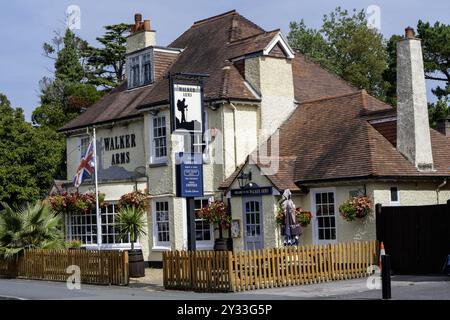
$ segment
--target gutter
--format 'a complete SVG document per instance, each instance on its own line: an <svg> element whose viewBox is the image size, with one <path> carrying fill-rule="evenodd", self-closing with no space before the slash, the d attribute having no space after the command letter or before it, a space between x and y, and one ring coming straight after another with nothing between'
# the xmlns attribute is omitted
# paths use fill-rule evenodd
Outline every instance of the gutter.
<svg viewBox="0 0 450 320"><path fill-rule="evenodd" d="M439 193L442 188L447 184L447 178L445 178L443 182L438 186L437 187L436 192L437 204L439 204Z"/></svg>
<svg viewBox="0 0 450 320"><path fill-rule="evenodd" d="M236 113L237 109L235 105L231 102L230 101L229 105L224 105L228 107L227 108L232 109L233 113L233 125L234 143L234 156L235 168L239 167L238 166L237 161L237 146L236 127ZM231 108L230 107L231 105Z"/></svg>

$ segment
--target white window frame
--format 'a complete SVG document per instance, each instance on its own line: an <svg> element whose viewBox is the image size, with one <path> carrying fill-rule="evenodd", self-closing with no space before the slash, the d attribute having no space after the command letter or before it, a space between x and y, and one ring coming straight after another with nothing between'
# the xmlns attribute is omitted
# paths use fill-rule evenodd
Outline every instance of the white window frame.
<svg viewBox="0 0 450 320"><path fill-rule="evenodd" d="M168 142L169 144L169 131L170 129L169 116L167 112L160 112L156 115L151 115L150 118L150 125L149 123L150 129L150 155L151 153L150 160L150 164L163 164L167 163L167 161L169 149ZM166 156L161 157L157 157L155 151L155 143L154 138L155 140L154 131L154 119L159 118L164 116L165 120L166 132L165 140L166 144L165 143L166 149Z"/></svg>
<svg viewBox="0 0 450 320"><path fill-rule="evenodd" d="M214 231L214 227L211 223L210 226L210 236L211 234L210 240L204 240L200 241L196 240L196 248L200 250L213 250L214 248L215 235ZM211 197L203 197L199 198L195 198L195 200L202 200L202 201L211 199L209 198ZM195 222L203 220L201 219L195 219Z"/></svg>
<svg viewBox="0 0 450 320"><path fill-rule="evenodd" d="M171 204L168 198L159 198L157 199L153 199L152 202L152 221L153 229L153 243L152 250L155 251L166 251L171 250L171 240L170 242L171 234L170 216L171 214ZM159 202L166 202L168 206L168 211L169 233L169 241L159 241L158 238L158 230L156 216L156 203Z"/></svg>
<svg viewBox="0 0 450 320"><path fill-rule="evenodd" d="M79 159L77 160L81 160L84 157L88 147L89 147L90 137L89 135L79 136L79 141L78 145L79 147ZM87 140L86 148L83 153L82 146L83 148L83 140Z"/></svg>
<svg viewBox="0 0 450 320"><path fill-rule="evenodd" d="M70 214L66 216L66 239L70 241L74 240L75 236L72 232L74 227L80 227L84 229L89 226L92 230L97 228L97 223L93 223L93 219L97 217L94 209L92 212L86 214L76 215L72 215ZM131 249L131 242L110 243L106 243L102 241L102 243L100 246L101 249L109 249L113 250L120 249L127 250ZM89 249L95 249L99 248L97 242L85 242L87 236L94 238L97 238L97 232L90 231L92 232L89 236L85 231L82 235L83 237L82 241L83 243L82 247ZM108 227L109 223L103 223L103 216L106 216L106 221L108 220L107 216L112 214L112 212L107 212L109 208L101 209L100 217L101 215L101 228L103 229L104 226ZM86 219L90 215L91 223L89 224L82 224L72 223L75 216L78 217L80 216ZM140 238L138 238L135 244L135 248L139 249L142 247L140 242ZM118 201L109 201L108 205L113 205L115 209L117 205ZM115 215L119 213L115 210ZM101 236L104 236L103 232L101 232ZM116 233L117 235L117 228Z"/></svg>
<svg viewBox="0 0 450 320"><path fill-rule="evenodd" d="M314 244L331 244L338 243L339 236L338 229L338 205L339 207L337 196L336 188L318 188L310 190L310 197L311 211L313 215L312 223L313 233L313 240ZM319 240L319 236L317 227L318 225L318 219L316 207L316 193L333 193L334 199L334 209L335 221L336 239L332 240Z"/></svg>
<svg viewBox="0 0 450 320"><path fill-rule="evenodd" d="M154 58L153 51L154 50L150 49L127 56L126 60L127 64L127 81L128 89L132 89L140 87L146 85L148 85L154 82ZM150 81L144 84L144 72L143 68L144 56L149 55L150 59L151 70ZM132 74L132 69L131 60L137 58L138 58L139 71L138 69L139 80L137 85L134 84L131 76Z"/></svg>
<svg viewBox="0 0 450 320"><path fill-rule="evenodd" d="M400 206L400 190L398 186L390 186L389 189L389 200L390 206ZM398 189L397 190L397 201L392 201L392 193L391 189L394 188Z"/></svg>

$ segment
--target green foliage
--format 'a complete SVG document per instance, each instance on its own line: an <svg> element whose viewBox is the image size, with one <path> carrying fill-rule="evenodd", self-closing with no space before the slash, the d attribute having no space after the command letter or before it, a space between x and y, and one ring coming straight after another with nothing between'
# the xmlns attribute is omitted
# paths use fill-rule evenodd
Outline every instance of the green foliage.
<svg viewBox="0 0 450 320"><path fill-rule="evenodd" d="M386 47L388 58L387 57L388 64L388 68L383 72L383 77L387 84L386 95L386 102L395 107L397 103L396 99L397 91L396 93L397 87L397 48L396 50L397 43L402 37L398 35L393 35L389 40Z"/></svg>
<svg viewBox="0 0 450 320"><path fill-rule="evenodd" d="M82 241L78 240L74 240L70 241L66 241L65 244L65 248L72 249L80 249L82 246L83 245Z"/></svg>
<svg viewBox="0 0 450 320"><path fill-rule="evenodd" d="M63 82L76 83L81 81L85 77L84 70L80 62L79 40L71 30L67 29L63 40L64 48L59 51L55 64L55 75L56 79Z"/></svg>
<svg viewBox="0 0 450 320"><path fill-rule="evenodd" d="M362 218L366 216L371 212L373 207L372 200L365 196L360 196L358 197L354 197L345 202L339 207L339 211L342 217L348 221L353 221L357 218Z"/></svg>
<svg viewBox="0 0 450 320"><path fill-rule="evenodd" d="M53 213L49 206L37 201L34 205L28 204L18 210L13 210L7 203L2 203L3 209L0 213L0 255L6 258L12 258L16 256L26 249L60 249L64 248L63 234L61 231L61 219Z"/></svg>
<svg viewBox="0 0 450 320"><path fill-rule="evenodd" d="M430 23L419 20L417 27L417 37L422 40L424 64L425 78L429 80L437 81L444 86L439 85L431 90L438 100L436 103L429 103L429 111L430 125L436 128L436 121L440 119L448 116L450 88L450 26L437 22L433 26ZM389 41L387 47L389 68L384 74L384 79L390 84L387 93L387 101L392 104L396 104L396 69L397 61L396 42L403 37L394 34Z"/></svg>
<svg viewBox="0 0 450 320"><path fill-rule="evenodd" d="M97 48L89 46L82 52L87 61L87 67L89 71L88 79L91 84L108 89L112 89L120 84L124 81L125 74L126 34L128 32L129 28L128 24L121 23L123 24L110 25L104 27L106 31L105 35L97 38L97 41L102 44L103 48Z"/></svg>
<svg viewBox="0 0 450 320"><path fill-rule="evenodd" d="M146 235L146 211L141 210L135 207L122 207L116 217L116 221L119 232L122 239L126 242L128 242L128 236L131 243L131 249L134 250L134 244L140 236Z"/></svg>
<svg viewBox="0 0 450 320"><path fill-rule="evenodd" d="M135 207L137 210L142 211L147 211L148 209L148 198L144 191L142 192L138 190L124 195L119 199L118 206L119 210L123 208L130 207Z"/></svg>
<svg viewBox="0 0 450 320"><path fill-rule="evenodd" d="M291 22L288 39L291 46L298 49L313 61L324 67L360 89L366 89L370 94L382 99L386 99L387 82L382 78L387 66L387 60L386 45L382 35L376 30L368 27L364 10L358 12L354 10L352 14L338 7L328 15L324 15L322 26L320 30L311 29L306 27L304 21L297 22Z"/></svg>
<svg viewBox="0 0 450 320"><path fill-rule="evenodd" d="M228 212L227 205L222 201L217 200L211 203L207 206L201 209L197 213L197 218L201 219L205 219L207 221L211 224L217 225L223 229L231 227L231 216Z"/></svg>
<svg viewBox="0 0 450 320"><path fill-rule="evenodd" d="M74 193L69 193L55 194L48 197L47 201L51 207L54 212L59 215L68 214L86 214L91 211L96 209L96 193L89 193L81 194L76 192ZM106 206L105 197L105 193L99 193L99 207L102 208Z"/></svg>
<svg viewBox="0 0 450 320"><path fill-rule="evenodd" d="M44 197L52 185L54 176L58 170L58 166L61 159L60 149L63 149L64 142L57 133L46 128L35 128L25 121L22 109L18 108L16 109L12 108L6 96L0 95L0 201L4 201L11 205L19 205L25 202L34 201Z"/></svg>
<svg viewBox="0 0 450 320"><path fill-rule="evenodd" d="M437 128L437 121L439 120L448 118L450 115L450 98L448 97L443 97L445 98L441 98L435 103L429 103L428 105L429 117L430 126L433 128Z"/></svg>

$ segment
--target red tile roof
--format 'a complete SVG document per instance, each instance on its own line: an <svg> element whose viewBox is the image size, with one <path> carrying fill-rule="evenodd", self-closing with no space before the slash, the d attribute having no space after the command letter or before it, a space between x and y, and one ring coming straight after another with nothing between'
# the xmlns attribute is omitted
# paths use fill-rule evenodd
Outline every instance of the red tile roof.
<svg viewBox="0 0 450 320"><path fill-rule="evenodd" d="M195 23L168 47L185 49L174 61L162 61L160 65L166 65L168 69L164 72L158 69L158 77L152 85L128 91L125 83L120 86L91 107L84 113L63 127L60 131L66 131L106 122L141 116L139 108L168 103L169 86L167 80L162 76L170 72L175 73L179 72L206 73L211 76L205 80L205 100L219 100L224 99L260 101L245 84L244 75L239 72L239 63L231 63L231 59L237 57L264 50L273 38L278 34L279 30L267 32L252 22L234 11L230 11L221 15L200 21ZM356 92L355 88L308 60L298 52L293 60L293 66L295 97L300 102L321 97Z"/></svg>
<svg viewBox="0 0 450 320"><path fill-rule="evenodd" d="M306 102L299 105L287 121L280 127L279 136L279 150L280 170L274 174L268 174L267 178L277 187L282 190L288 188L296 191L299 187L321 182L341 180L360 179L400 179L434 179L450 176L450 138L445 136L431 129L431 137L435 172L420 172L395 148L396 134L396 121L389 121L381 123L369 124L374 118L365 116L365 111L372 108L387 113L395 110L362 91L335 97ZM222 189L227 189L231 180L227 179L221 186ZM271 138L266 144L270 144ZM272 157L278 156L273 153ZM257 151L252 154L256 155Z"/></svg>

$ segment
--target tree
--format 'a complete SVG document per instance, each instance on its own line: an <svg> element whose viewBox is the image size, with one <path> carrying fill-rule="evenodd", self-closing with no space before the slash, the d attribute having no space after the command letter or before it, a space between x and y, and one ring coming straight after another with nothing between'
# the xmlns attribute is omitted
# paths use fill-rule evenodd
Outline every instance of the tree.
<svg viewBox="0 0 450 320"><path fill-rule="evenodd" d="M63 234L61 230L61 217L54 214L51 210L49 206L38 201L35 205L28 204L20 209L14 211L7 203L2 203L3 209L0 213L0 256L7 258L11 258L16 256L26 249L60 249L64 248Z"/></svg>
<svg viewBox="0 0 450 320"><path fill-rule="evenodd" d="M33 111L32 118L33 124L40 126L45 126L57 130L77 116L101 98L103 93L98 91L94 85L87 83L87 72L84 67L85 63L82 53L88 46L87 42L76 36L71 30L67 29L63 38L57 32L50 45L48 42L43 45L44 55L55 60L55 79L45 77L40 81L41 93L41 104Z"/></svg>
<svg viewBox="0 0 450 320"><path fill-rule="evenodd" d="M126 24L120 24L105 26L106 32L104 36L96 38L98 42L104 46L101 48L96 48L91 46L87 46L82 55L86 58L89 72L88 78L90 83L96 86L104 87L108 90L117 86L123 82L125 77L125 70L126 38L125 34L129 31L129 26Z"/></svg>
<svg viewBox="0 0 450 320"><path fill-rule="evenodd" d="M6 96L0 94L0 201L4 201L11 205L19 205L25 202L37 200L45 196L53 184L53 179L59 169L62 155L65 145L64 140L60 138L58 133L48 128L37 128L26 122L24 117L23 110L19 108L14 110Z"/></svg>
<svg viewBox="0 0 450 320"><path fill-rule="evenodd" d="M436 81L441 84L432 90L433 94L437 97L437 102L428 104L430 125L435 128L437 120L450 116L450 35L450 26L437 22L432 26L430 23L419 20L417 26L417 37L422 40L425 77L427 80ZM389 101L394 104L396 103L396 71L397 59L396 42L403 37L394 34L389 41L387 47L389 66L384 74L384 78L389 84L389 88L387 94Z"/></svg>
<svg viewBox="0 0 450 320"><path fill-rule="evenodd" d="M388 85L383 78L383 74L387 67L387 61L386 44L381 34L375 29L369 28L364 10L358 12L354 9L352 14L338 7L328 15L324 15L322 26L320 30L307 28L303 20L298 23L291 22L288 38L290 45L305 54L308 58L341 77L358 88L365 89L371 94L378 98L385 99Z"/></svg>
<svg viewBox="0 0 450 320"><path fill-rule="evenodd" d="M437 21L432 27L429 22L425 23L420 19L417 26L418 36L422 41L424 58L425 78L431 80L439 81L445 85L445 87L439 86L433 90L433 92L439 100L450 95L450 25L445 25Z"/></svg>
<svg viewBox="0 0 450 320"><path fill-rule="evenodd" d="M396 49L397 43L402 37L398 35L392 35L387 44L388 64L388 68L383 72L383 77L387 84L386 95L386 102L395 107L397 103L396 95L397 97L397 51Z"/></svg>
<svg viewBox="0 0 450 320"><path fill-rule="evenodd" d="M80 62L79 41L73 32L69 29L67 29L63 40L64 46L59 52L58 57L55 63L55 76L56 80L60 80L63 82L74 83L72 82L78 83L82 81L85 77L85 73L83 68Z"/></svg>

